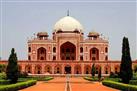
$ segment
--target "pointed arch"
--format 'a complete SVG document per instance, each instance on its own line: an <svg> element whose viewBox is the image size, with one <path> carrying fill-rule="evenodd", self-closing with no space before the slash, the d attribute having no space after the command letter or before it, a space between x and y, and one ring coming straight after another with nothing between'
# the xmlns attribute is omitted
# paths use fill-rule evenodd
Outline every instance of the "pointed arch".
<svg viewBox="0 0 137 91"><path fill-rule="evenodd" d="M120 72L120 66L119 65L115 65L114 68L114 70L116 74Z"/></svg>
<svg viewBox="0 0 137 91"><path fill-rule="evenodd" d="M74 73L77 74L81 74L82 73L81 68L81 66L80 65L76 65L74 68Z"/></svg>
<svg viewBox="0 0 137 91"><path fill-rule="evenodd" d="M61 60L75 60L76 58L76 47L73 43L69 42L67 42L63 43L60 47L60 56Z"/></svg>
<svg viewBox="0 0 137 91"><path fill-rule="evenodd" d="M52 74L52 67L50 65L46 65L45 68L45 73L49 73Z"/></svg>
<svg viewBox="0 0 137 91"><path fill-rule="evenodd" d="M56 65L54 68L54 73L57 74L61 74L62 73L62 69L61 65Z"/></svg>
<svg viewBox="0 0 137 91"><path fill-rule="evenodd" d="M91 74L91 66L89 65L85 65L84 68L84 74Z"/></svg>
<svg viewBox="0 0 137 91"><path fill-rule="evenodd" d="M41 74L42 73L42 69L41 65L36 65L35 68L35 74Z"/></svg>
<svg viewBox="0 0 137 91"><path fill-rule="evenodd" d="M46 49L44 47L40 47L37 51L37 59L40 60L46 60Z"/></svg>
<svg viewBox="0 0 137 91"><path fill-rule="evenodd" d="M111 70L110 66L109 65L105 65L104 69L104 73L107 74L109 74Z"/></svg>
<svg viewBox="0 0 137 91"><path fill-rule="evenodd" d="M94 61L95 60L99 60L99 49L98 49L94 47L90 49L90 60Z"/></svg>
<svg viewBox="0 0 137 91"><path fill-rule="evenodd" d="M25 68L25 72L30 73L32 73L32 69L31 65L26 65Z"/></svg>

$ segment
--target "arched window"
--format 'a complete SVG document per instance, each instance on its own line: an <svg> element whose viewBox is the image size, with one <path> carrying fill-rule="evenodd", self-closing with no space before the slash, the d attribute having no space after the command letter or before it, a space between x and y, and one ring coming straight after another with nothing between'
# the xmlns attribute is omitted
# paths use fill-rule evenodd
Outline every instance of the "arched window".
<svg viewBox="0 0 137 91"><path fill-rule="evenodd" d="M106 54L108 52L108 48L106 46L105 50Z"/></svg>
<svg viewBox="0 0 137 91"><path fill-rule="evenodd" d="M54 47L53 50L54 53L56 53L56 47Z"/></svg>
<svg viewBox="0 0 137 91"><path fill-rule="evenodd" d="M80 50L80 53L83 53L83 48L81 46Z"/></svg>
<svg viewBox="0 0 137 91"><path fill-rule="evenodd" d="M32 57L28 56L28 60L31 60L31 58Z"/></svg>
<svg viewBox="0 0 137 91"><path fill-rule="evenodd" d="M36 65L35 68L35 74L41 74L41 69L43 68L39 65Z"/></svg>
<svg viewBox="0 0 137 91"><path fill-rule="evenodd" d="M99 50L98 49L94 47L95 48L91 48L90 51L90 60L99 60Z"/></svg>
<svg viewBox="0 0 137 91"><path fill-rule="evenodd" d="M56 56L53 56L53 60L56 60Z"/></svg>
<svg viewBox="0 0 137 91"><path fill-rule="evenodd" d="M40 60L46 60L46 49L42 47L38 49L37 52L37 59Z"/></svg>
<svg viewBox="0 0 137 91"><path fill-rule="evenodd" d="M105 60L108 60L108 56L107 57L106 55Z"/></svg>
<svg viewBox="0 0 137 91"><path fill-rule="evenodd" d="M29 46L28 51L31 52L31 47L30 48Z"/></svg>
<svg viewBox="0 0 137 91"><path fill-rule="evenodd" d="M26 65L25 68L25 72L30 73L31 73L31 68L32 70L31 65Z"/></svg>

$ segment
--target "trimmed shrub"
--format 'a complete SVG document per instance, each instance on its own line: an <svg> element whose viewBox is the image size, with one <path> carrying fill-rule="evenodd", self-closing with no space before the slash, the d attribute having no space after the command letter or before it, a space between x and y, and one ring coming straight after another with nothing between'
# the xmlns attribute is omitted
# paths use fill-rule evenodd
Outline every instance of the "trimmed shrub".
<svg viewBox="0 0 137 91"><path fill-rule="evenodd" d="M109 77L105 78L105 80L109 80L117 82L121 82L121 79L119 78L107 78Z"/></svg>
<svg viewBox="0 0 137 91"><path fill-rule="evenodd" d="M0 80L0 85L5 85L10 84L10 81L8 80Z"/></svg>
<svg viewBox="0 0 137 91"><path fill-rule="evenodd" d="M52 77L45 77L44 80L47 81L52 80L54 78Z"/></svg>
<svg viewBox="0 0 137 91"><path fill-rule="evenodd" d="M30 81L16 83L16 84L5 85L0 87L0 91L15 91L28 87L36 84L36 80L28 80Z"/></svg>
<svg viewBox="0 0 137 91"><path fill-rule="evenodd" d="M129 84L136 85L137 85L137 80L131 80L130 79Z"/></svg>
<svg viewBox="0 0 137 91"><path fill-rule="evenodd" d="M84 77L85 80L92 81L98 81L98 78L96 77Z"/></svg>
<svg viewBox="0 0 137 91"><path fill-rule="evenodd" d="M106 86L107 86L118 89L124 91L137 91L137 86L135 85L131 85L118 82L116 82L108 80L105 80L101 83Z"/></svg>
<svg viewBox="0 0 137 91"><path fill-rule="evenodd" d="M54 79L52 78L54 77L50 77L46 76L48 77L28 77L25 79L31 79L39 81L46 81Z"/></svg>

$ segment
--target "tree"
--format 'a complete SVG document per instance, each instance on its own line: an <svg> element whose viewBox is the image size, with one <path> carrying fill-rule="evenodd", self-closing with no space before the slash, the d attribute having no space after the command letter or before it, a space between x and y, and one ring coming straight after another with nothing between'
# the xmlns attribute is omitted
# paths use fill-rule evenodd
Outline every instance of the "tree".
<svg viewBox="0 0 137 91"><path fill-rule="evenodd" d="M7 79L11 80L10 81L10 83L17 83L18 77L18 71L19 73L18 69L17 58L14 48L12 48L11 53L8 60L8 63L6 71Z"/></svg>
<svg viewBox="0 0 137 91"><path fill-rule="evenodd" d="M101 66L99 69L98 78L100 82L101 79Z"/></svg>
<svg viewBox="0 0 137 91"><path fill-rule="evenodd" d="M129 83L129 79L130 81L133 75L132 68L132 63L130 54L130 50L129 45L128 38L124 37L123 39L122 48L122 55L120 67L120 77L122 80L122 82L128 84Z"/></svg>
<svg viewBox="0 0 137 91"><path fill-rule="evenodd" d="M94 63L92 66L92 69L91 72L93 78L95 75L95 70L96 72L95 65Z"/></svg>

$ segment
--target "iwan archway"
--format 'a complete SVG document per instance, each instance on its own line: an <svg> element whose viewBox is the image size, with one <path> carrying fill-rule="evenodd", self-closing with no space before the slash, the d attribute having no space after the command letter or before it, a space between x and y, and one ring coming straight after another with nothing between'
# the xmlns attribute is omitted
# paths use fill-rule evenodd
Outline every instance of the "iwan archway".
<svg viewBox="0 0 137 91"><path fill-rule="evenodd" d="M71 67L72 66L68 65L66 66L65 66L64 70L65 68L65 74L71 74Z"/></svg>
<svg viewBox="0 0 137 91"><path fill-rule="evenodd" d="M61 60L76 60L76 46L70 42L66 42L60 46L60 56Z"/></svg>

